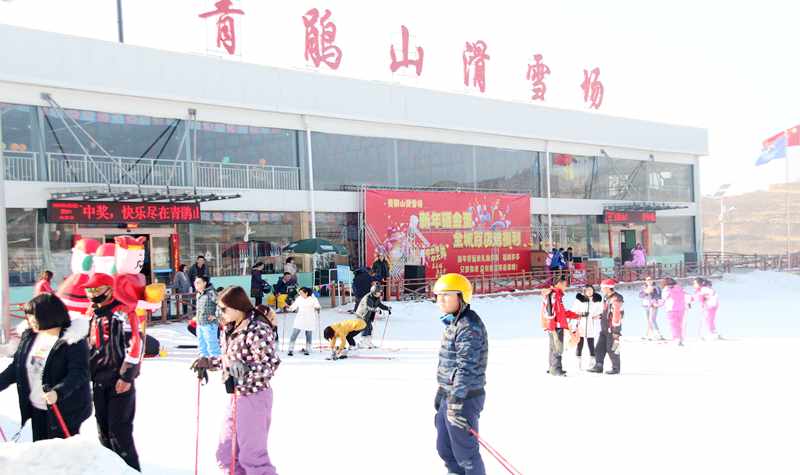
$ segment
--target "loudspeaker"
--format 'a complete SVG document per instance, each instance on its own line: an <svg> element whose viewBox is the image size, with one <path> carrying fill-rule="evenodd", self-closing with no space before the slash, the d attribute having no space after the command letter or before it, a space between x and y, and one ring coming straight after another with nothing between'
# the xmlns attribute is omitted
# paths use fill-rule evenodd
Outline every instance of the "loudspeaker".
<svg viewBox="0 0 800 475"><path fill-rule="evenodd" d="M424 282L426 271L425 266L421 265L405 265L404 270L404 277L406 280L413 279L414 283L405 283L406 290L416 291L424 287Z"/></svg>

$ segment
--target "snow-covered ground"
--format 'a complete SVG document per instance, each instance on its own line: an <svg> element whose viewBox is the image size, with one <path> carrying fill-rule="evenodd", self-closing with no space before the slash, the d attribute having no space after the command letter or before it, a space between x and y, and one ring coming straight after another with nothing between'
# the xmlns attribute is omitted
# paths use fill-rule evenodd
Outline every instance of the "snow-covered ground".
<svg viewBox="0 0 800 475"><path fill-rule="evenodd" d="M633 290L623 292L626 299L621 376L592 375L578 371L572 354L565 358L569 376L561 379L547 374L547 342L538 326L539 296L478 298L472 307L484 318L490 337L487 400L480 427L481 435L524 473L588 474L679 473L797 473L795 451L800 417L798 409L796 345L800 344L800 315L794 303L800 295L800 277L768 272L730 275L715 285L722 301L717 323L726 340L706 343L696 339L699 310L689 311L689 341L685 347L643 342L644 316ZM428 302L395 304L383 350L361 351L367 355L393 358L325 361L323 355L285 357L273 381L275 400L269 449L280 474L434 474L446 472L436 453L433 413L437 351L442 329L435 306ZM152 327L151 331L168 349L168 357L146 360L139 380L135 434L145 473L165 475L194 474L196 380L188 367L195 351L175 349L178 344L195 341L180 325ZM218 378L202 388L200 474L217 473L214 458L217 435L227 398ZM0 474L81 473L20 466L20 461L33 460L30 450L0 444ZM15 432L19 418L15 390L0 392L0 423L8 436ZM88 419L73 450L82 451L95 440L94 419ZM322 323L350 317L335 310L325 310ZM74 464L89 458L53 457L44 462ZM501 467L484 452L488 473L504 473ZM385 322L376 323L376 338L379 342ZM43 445L41 452L54 450L59 441ZM122 473L110 468L90 473ZM0 369L11 360L0 358ZM31 440L27 427L22 440Z"/></svg>

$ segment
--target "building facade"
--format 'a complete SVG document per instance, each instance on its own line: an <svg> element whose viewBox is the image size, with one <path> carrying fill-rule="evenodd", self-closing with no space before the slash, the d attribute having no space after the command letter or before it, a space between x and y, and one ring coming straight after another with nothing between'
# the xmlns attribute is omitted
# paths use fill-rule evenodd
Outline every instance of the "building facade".
<svg viewBox="0 0 800 475"><path fill-rule="evenodd" d="M40 270L52 269L58 277L67 274L71 244L76 235L106 239L117 234L143 234L149 236L149 266L154 276L168 275L178 262L191 262L197 254L206 255L214 275L243 275L254 258L264 260L276 271L281 269L280 249L293 240L316 236L348 247L352 266L359 264L362 202L360 189L367 187L515 192L531 195L533 247L572 246L576 255L624 262L634 244L643 243L651 260L673 262L702 250L699 184L700 157L707 154L707 132L701 129L569 111L307 72L240 63L0 25L0 42L25 46L6 49L0 75L0 106L5 162L10 278L12 287L31 285ZM46 202L58 192L109 188L115 190L181 190L237 194L238 198L202 203L200 223L147 226L48 224ZM656 211L654 221L629 218L608 221L608 212Z"/></svg>

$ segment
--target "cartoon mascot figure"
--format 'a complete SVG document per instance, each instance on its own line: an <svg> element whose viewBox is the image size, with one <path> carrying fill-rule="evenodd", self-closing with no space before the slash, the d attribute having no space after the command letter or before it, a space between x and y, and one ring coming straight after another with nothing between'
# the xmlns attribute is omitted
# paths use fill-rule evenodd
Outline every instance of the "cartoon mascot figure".
<svg viewBox="0 0 800 475"><path fill-rule="evenodd" d="M71 265L72 273L62 282L56 293L67 308L74 327L84 334L88 335L89 321L85 314L91 303L86 294L85 287L93 270L93 255L100 246L100 241L85 238L77 240L72 250Z"/></svg>

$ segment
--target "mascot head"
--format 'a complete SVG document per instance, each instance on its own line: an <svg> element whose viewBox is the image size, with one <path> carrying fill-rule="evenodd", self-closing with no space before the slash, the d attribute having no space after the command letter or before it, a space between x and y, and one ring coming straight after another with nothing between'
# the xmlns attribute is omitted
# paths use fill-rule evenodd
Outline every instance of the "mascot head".
<svg viewBox="0 0 800 475"><path fill-rule="evenodd" d="M145 245L146 237L142 236L137 238L130 236L116 236L115 241L116 246L115 253L115 265L117 274L136 274L140 273L144 264L145 252Z"/></svg>

